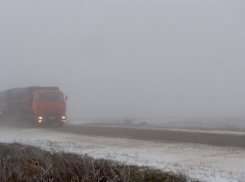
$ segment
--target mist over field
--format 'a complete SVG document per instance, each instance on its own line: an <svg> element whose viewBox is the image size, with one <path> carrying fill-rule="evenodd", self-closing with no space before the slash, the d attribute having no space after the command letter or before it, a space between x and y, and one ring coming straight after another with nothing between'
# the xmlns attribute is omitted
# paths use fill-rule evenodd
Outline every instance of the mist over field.
<svg viewBox="0 0 245 182"><path fill-rule="evenodd" d="M38 1L25 0L21 1L0 1L0 90L4 90L17 87L38 86L59 86L62 91L68 95L67 110L68 118L141 118L154 119L158 118L196 120L205 121L209 120L230 121L243 121L245 117L245 81L244 76L245 60L245 26L244 22L245 12L245 2L240 0L234 1L163 1L159 0L151 1L143 0L127 1L115 1L111 0L97 1L80 1L48 0Z"/></svg>

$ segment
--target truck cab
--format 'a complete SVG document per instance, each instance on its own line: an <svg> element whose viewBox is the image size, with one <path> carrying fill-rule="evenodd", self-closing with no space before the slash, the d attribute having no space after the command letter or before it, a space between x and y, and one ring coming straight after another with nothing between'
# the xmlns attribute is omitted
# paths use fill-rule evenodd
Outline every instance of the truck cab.
<svg viewBox="0 0 245 182"><path fill-rule="evenodd" d="M65 121L66 121L66 104L64 95L61 91L57 90L41 90L39 91L34 91L32 94L33 99L32 100L31 98L32 102L33 119L35 123L44 124L53 123L57 123L61 126L63 126Z"/></svg>

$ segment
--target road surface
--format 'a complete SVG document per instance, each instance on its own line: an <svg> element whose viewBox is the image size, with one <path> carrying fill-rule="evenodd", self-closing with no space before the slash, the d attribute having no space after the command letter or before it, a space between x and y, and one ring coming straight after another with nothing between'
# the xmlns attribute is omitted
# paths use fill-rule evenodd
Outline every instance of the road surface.
<svg viewBox="0 0 245 182"><path fill-rule="evenodd" d="M221 146L241 147L245 147L245 133L239 132L212 132L184 130L176 130L157 128L151 128L129 127L108 126L94 125L70 125L66 124L63 128L52 128L52 130L63 132L73 133L77 134L92 135L105 136L114 137L131 138L135 139L155 141L162 141L190 143L196 143L212 145Z"/></svg>

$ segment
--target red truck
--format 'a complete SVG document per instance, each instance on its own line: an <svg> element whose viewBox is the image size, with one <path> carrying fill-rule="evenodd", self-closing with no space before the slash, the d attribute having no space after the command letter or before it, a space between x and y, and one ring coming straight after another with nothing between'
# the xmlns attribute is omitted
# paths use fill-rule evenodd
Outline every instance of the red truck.
<svg viewBox="0 0 245 182"><path fill-rule="evenodd" d="M34 87L19 88L15 88L3 91L0 92L0 113L2 118L16 117L22 121L28 121L34 124L39 124L39 125L52 123L56 123L60 126L63 126L67 118L66 115L66 103L67 97L60 91L58 87L44 87L32 86Z"/></svg>

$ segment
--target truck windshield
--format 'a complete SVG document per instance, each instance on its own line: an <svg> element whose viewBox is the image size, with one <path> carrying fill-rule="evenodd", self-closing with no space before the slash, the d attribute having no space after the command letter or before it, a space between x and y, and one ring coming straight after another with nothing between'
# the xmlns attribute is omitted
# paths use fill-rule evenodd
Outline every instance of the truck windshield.
<svg viewBox="0 0 245 182"><path fill-rule="evenodd" d="M37 94L37 100L41 102L59 102L63 101L63 95L59 93L39 93L41 94Z"/></svg>

